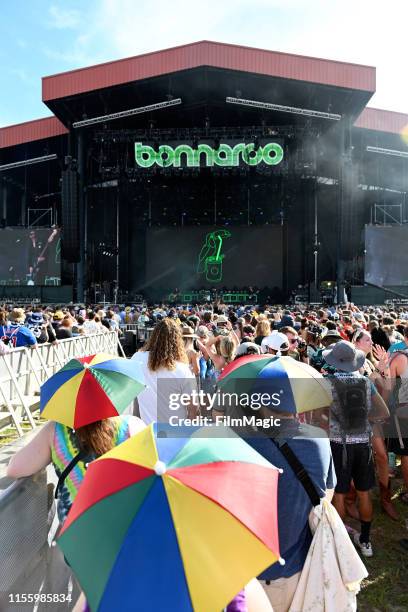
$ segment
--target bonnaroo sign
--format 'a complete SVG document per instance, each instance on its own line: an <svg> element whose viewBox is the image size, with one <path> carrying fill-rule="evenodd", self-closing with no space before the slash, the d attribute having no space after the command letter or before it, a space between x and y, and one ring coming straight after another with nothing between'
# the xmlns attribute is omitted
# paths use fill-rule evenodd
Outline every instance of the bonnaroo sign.
<svg viewBox="0 0 408 612"><path fill-rule="evenodd" d="M256 166L261 163L271 166L278 165L283 160L284 152L281 144L270 142L256 148L254 143L239 143L233 146L222 144L216 149L207 144L203 143L194 148L186 144L181 144L175 147L168 145L161 145L156 150L151 146L136 141L135 146L135 160L138 167L149 168L155 164L162 168L171 167L179 168L184 166L189 168L218 166L227 167L236 167L243 163L249 166Z"/></svg>

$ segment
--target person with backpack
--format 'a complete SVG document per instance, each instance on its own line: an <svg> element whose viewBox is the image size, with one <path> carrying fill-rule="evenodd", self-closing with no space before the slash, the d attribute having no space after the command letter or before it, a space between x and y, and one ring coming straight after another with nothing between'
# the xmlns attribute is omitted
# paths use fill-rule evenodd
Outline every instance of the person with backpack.
<svg viewBox="0 0 408 612"><path fill-rule="evenodd" d="M327 364L336 369L328 378L332 386L333 401L330 407L329 426L330 441L337 482L333 503L343 521L346 515L346 498L353 480L356 491L361 525L361 533L355 535L354 541L363 556L372 558L373 552L370 537L370 532L373 514L370 492L375 482L375 476L371 438L371 423L388 418L389 414L388 408L372 382L358 371L363 367L366 357L364 352L359 350L349 341L339 341L322 353Z"/></svg>
<svg viewBox="0 0 408 612"><path fill-rule="evenodd" d="M390 431L388 435L388 452L393 452L401 458L401 466L405 489L400 495L400 498L403 503L408 504L408 349L403 349L392 353L389 364L389 370L385 372L386 376L387 386L384 391L384 397L390 401L392 415ZM408 339L408 326L404 330L404 336Z"/></svg>

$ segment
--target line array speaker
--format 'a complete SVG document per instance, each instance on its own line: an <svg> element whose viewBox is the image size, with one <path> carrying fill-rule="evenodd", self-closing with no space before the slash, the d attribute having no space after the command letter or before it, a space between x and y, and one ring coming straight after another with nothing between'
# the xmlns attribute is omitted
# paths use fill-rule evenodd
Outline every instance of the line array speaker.
<svg viewBox="0 0 408 612"><path fill-rule="evenodd" d="M62 172L62 192L61 196L62 200L62 256L68 263L76 263L80 261L79 226L79 213L78 190L78 172L71 170L66 170Z"/></svg>

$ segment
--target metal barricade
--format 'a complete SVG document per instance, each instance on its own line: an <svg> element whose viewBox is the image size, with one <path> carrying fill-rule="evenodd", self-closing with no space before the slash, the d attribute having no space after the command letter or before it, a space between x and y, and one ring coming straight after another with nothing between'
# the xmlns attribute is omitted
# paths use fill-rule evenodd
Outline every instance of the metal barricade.
<svg viewBox="0 0 408 612"><path fill-rule="evenodd" d="M0 429L4 426L11 425L15 427L19 435L23 434L21 423L25 419L33 429L36 425L32 415L39 407L39 394L41 384L71 359L101 352L109 354L125 356L124 352L116 331L107 332L98 334L81 336L61 340L56 344L52 345L47 343L40 345L35 349L25 347L14 349L9 353L0 357Z"/></svg>
<svg viewBox="0 0 408 612"><path fill-rule="evenodd" d="M52 543L58 526L53 499L54 488L52 482L47 482L47 472L44 470L33 477L17 480L0 494L0 611L5 612L29 610L34 612L72 610L79 595L79 589L68 566L64 562L61 552ZM55 593L67 596L71 603L46 603L46 595ZM21 594L31 594L39 601L22 604ZM49 478L56 478L49 473Z"/></svg>

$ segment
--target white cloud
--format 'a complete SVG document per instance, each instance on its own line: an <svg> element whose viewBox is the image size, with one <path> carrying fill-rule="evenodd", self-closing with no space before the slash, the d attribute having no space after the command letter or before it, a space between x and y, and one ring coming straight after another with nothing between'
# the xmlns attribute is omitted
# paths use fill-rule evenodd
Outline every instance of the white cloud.
<svg viewBox="0 0 408 612"><path fill-rule="evenodd" d="M76 29L80 25L81 21L81 16L79 11L71 9L67 9L61 8L55 5L51 5L49 9L50 20L49 21L49 26L56 29Z"/></svg>
<svg viewBox="0 0 408 612"><path fill-rule="evenodd" d="M13 69L9 69L10 74L11 74L17 78L25 84L31 86L37 82L37 79L27 73L27 71L22 68L17 69L15 68L11 68Z"/></svg>
<svg viewBox="0 0 408 612"><path fill-rule="evenodd" d="M80 67L204 39L208 39L281 51L377 66L377 92L369 104L408 113L408 89L405 72L405 34L408 17L408 0L390 0L386 11L382 0L303 0L208 0L198 4L187 0L157 0L153 3L143 3L137 0L99 0L84 6L84 14L80 20L77 11L65 11L53 5L50 10L56 27L75 27L78 35L68 49L47 49L47 54L67 64L60 69Z"/></svg>

